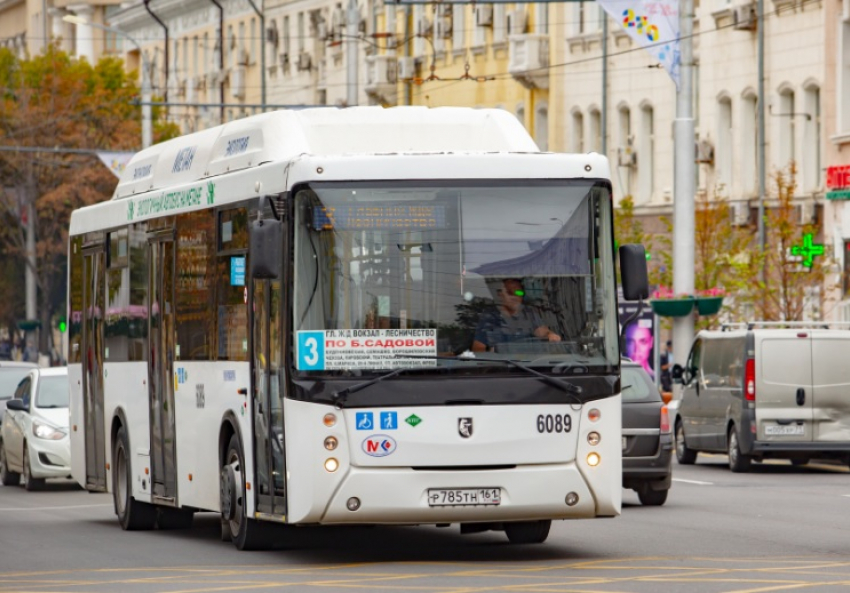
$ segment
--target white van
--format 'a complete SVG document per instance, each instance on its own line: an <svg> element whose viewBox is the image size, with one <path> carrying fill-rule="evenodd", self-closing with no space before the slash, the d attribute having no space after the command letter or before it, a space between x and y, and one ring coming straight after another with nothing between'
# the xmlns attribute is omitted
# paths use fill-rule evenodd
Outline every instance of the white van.
<svg viewBox="0 0 850 593"><path fill-rule="evenodd" d="M674 428L677 460L683 464L693 464L698 452L727 452L732 472L748 471L751 461L772 458L788 459L794 464L806 464L811 458L850 460L850 338L850 330L829 329L829 324L779 323L750 323L727 327L719 331L702 331L696 336L684 368L678 365L673 367L673 378L684 385Z"/></svg>

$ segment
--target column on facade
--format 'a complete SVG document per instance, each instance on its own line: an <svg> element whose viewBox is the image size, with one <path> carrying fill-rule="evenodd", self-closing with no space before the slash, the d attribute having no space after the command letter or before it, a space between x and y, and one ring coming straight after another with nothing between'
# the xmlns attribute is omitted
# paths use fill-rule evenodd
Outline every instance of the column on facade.
<svg viewBox="0 0 850 593"><path fill-rule="evenodd" d="M94 28L87 24L77 24L75 42L76 54L79 59L85 57L90 63L95 63L94 36ZM90 23L94 14L94 8L90 5L72 5L67 7L70 12L84 19Z"/></svg>
<svg viewBox="0 0 850 593"><path fill-rule="evenodd" d="M61 8L49 8L48 13L50 17L51 25L51 41L56 42L59 49L68 53L73 53L74 50L72 25L63 21L63 17L69 12Z"/></svg>

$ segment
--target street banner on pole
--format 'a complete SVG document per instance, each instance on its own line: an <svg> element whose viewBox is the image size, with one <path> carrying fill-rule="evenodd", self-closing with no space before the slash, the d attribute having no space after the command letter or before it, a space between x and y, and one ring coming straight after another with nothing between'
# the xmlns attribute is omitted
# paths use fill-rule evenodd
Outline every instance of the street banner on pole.
<svg viewBox="0 0 850 593"><path fill-rule="evenodd" d="M674 81L678 90L680 61L679 40L679 15L678 0L598 0L599 5L617 22L622 26L632 39L656 58Z"/></svg>
<svg viewBox="0 0 850 593"><path fill-rule="evenodd" d="M116 177L120 177L127 164L135 153L133 152L112 152L98 151L97 156L101 161Z"/></svg>

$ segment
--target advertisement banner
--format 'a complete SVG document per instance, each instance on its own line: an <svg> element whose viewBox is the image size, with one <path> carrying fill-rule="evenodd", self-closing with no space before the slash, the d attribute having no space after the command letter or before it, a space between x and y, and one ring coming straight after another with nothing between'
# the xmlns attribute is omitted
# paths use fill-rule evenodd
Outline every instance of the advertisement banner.
<svg viewBox="0 0 850 593"><path fill-rule="evenodd" d="M654 381L656 381L655 370L656 359L655 352L655 317L651 307L648 303L644 303L640 315L628 325L624 337L625 343L623 355L642 366ZM623 324L637 311L638 303L633 301L625 301L621 299L618 303L618 312L621 335Z"/></svg>
<svg viewBox="0 0 850 593"><path fill-rule="evenodd" d="M678 0L599 0L599 4L615 21L620 23L629 36L640 46L647 50L654 58L658 60L673 80L678 90L680 77L679 18Z"/></svg>

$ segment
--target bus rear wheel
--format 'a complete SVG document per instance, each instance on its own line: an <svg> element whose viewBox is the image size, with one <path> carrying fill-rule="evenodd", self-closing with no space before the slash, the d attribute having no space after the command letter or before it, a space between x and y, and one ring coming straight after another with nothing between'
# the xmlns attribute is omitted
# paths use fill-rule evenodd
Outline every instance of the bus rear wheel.
<svg viewBox="0 0 850 593"><path fill-rule="evenodd" d="M537 521L513 522L504 524L505 532L509 541L513 544L529 544L542 543L547 539L551 525L551 520L541 520Z"/></svg>
<svg viewBox="0 0 850 593"><path fill-rule="evenodd" d="M123 530L149 530L154 528L157 517L157 508L150 504L137 501L132 497L132 477L130 461L128 453L129 449L128 440L125 430L122 426L117 433L113 448L113 495L115 511Z"/></svg>
<svg viewBox="0 0 850 593"><path fill-rule="evenodd" d="M253 550L268 549L271 543L270 532L270 526L263 523L247 517L246 492L244 469L244 458L238 436L234 434L230 440L221 473L220 482L222 537L229 531L233 542L239 550Z"/></svg>

